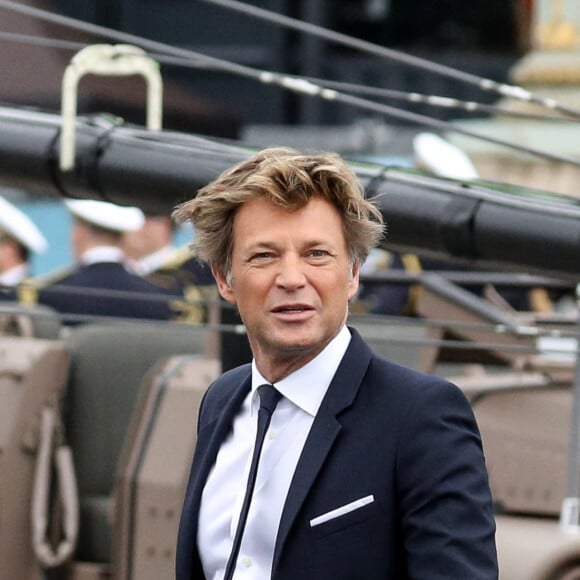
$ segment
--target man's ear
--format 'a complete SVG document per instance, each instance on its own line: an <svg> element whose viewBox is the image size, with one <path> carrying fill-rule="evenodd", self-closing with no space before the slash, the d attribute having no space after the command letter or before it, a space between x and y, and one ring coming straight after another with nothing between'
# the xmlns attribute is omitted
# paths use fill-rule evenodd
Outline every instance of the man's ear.
<svg viewBox="0 0 580 580"><path fill-rule="evenodd" d="M359 286L359 281L360 265L355 263L352 267L351 276L349 282L349 289L348 296L349 300L353 298L357 293Z"/></svg>
<svg viewBox="0 0 580 580"><path fill-rule="evenodd" d="M235 294L232 285L216 266L213 262L211 265L211 270L217 284L218 290L222 298L228 302L236 305Z"/></svg>

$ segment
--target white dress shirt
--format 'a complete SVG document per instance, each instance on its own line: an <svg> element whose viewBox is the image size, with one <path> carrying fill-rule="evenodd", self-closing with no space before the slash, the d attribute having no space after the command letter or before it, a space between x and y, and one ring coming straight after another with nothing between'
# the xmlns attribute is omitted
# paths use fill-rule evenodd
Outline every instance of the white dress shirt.
<svg viewBox="0 0 580 580"><path fill-rule="evenodd" d="M326 392L350 342L350 333L345 325L338 334L316 358L275 385L283 396L274 412L261 454L256 483L234 575L235 580L264 580L271 577L274 549L280 521L290 484L312 424ZM197 544L206 580L222 580L231 550L245 491L257 427L257 412L260 405L256 387L269 382L260 375L254 361L252 365L252 387L233 423L232 431L222 444L203 491L199 515Z"/></svg>

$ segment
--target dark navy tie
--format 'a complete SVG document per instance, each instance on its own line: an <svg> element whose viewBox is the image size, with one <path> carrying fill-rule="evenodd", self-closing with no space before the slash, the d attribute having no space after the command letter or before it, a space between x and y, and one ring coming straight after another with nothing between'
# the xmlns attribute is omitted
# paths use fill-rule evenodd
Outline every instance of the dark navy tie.
<svg viewBox="0 0 580 580"><path fill-rule="evenodd" d="M238 556L255 484L259 460L265 436L269 426L272 415L277 404L282 395L270 384L260 385L257 390L260 400L260 407L258 413L256 438L251 463L245 494L233 543L231 552L226 567L224 580L231 580L234 572Z"/></svg>

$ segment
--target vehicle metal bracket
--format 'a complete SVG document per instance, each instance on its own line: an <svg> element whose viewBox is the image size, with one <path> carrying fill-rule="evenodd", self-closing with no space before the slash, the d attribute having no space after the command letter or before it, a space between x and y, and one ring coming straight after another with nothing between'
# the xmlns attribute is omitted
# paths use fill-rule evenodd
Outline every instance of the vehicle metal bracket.
<svg viewBox="0 0 580 580"><path fill-rule="evenodd" d="M86 47L79 51L71 60L64 73L62 82L61 109L62 120L60 154L60 171L71 171L75 165L75 149L78 85L81 78L87 74L106 76L126 76L138 74L144 77L147 84L147 104L146 125L149 130L160 130L162 123L162 81L158 63L139 47L127 44L95 44Z"/></svg>

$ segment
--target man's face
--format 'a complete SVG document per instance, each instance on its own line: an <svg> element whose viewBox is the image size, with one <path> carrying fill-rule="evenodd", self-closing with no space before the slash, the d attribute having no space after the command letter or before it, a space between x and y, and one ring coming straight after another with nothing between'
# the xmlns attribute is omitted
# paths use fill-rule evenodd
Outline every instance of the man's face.
<svg viewBox="0 0 580 580"><path fill-rule="evenodd" d="M143 225L139 230L124 233L122 237L122 243L123 249L127 256L135 260L138 260L163 248L171 243L172 237L171 219L165 216L147 216Z"/></svg>
<svg viewBox="0 0 580 580"><path fill-rule="evenodd" d="M228 301L236 305L246 327L255 358L262 373L279 365L287 369L284 375L302 366L317 355L338 332L345 321L348 311L348 300L354 296L358 288L358 266L352 267L349 258L340 213L329 201L317 196L299 211L287 211L262 198L256 198L242 205L234 219L234 239L231 264L231 281L214 271L221 295ZM267 376L272 382L282 377Z"/></svg>
<svg viewBox="0 0 580 580"><path fill-rule="evenodd" d="M7 235L0 232L0 273L2 273L17 265L22 262L18 247L18 243Z"/></svg>

